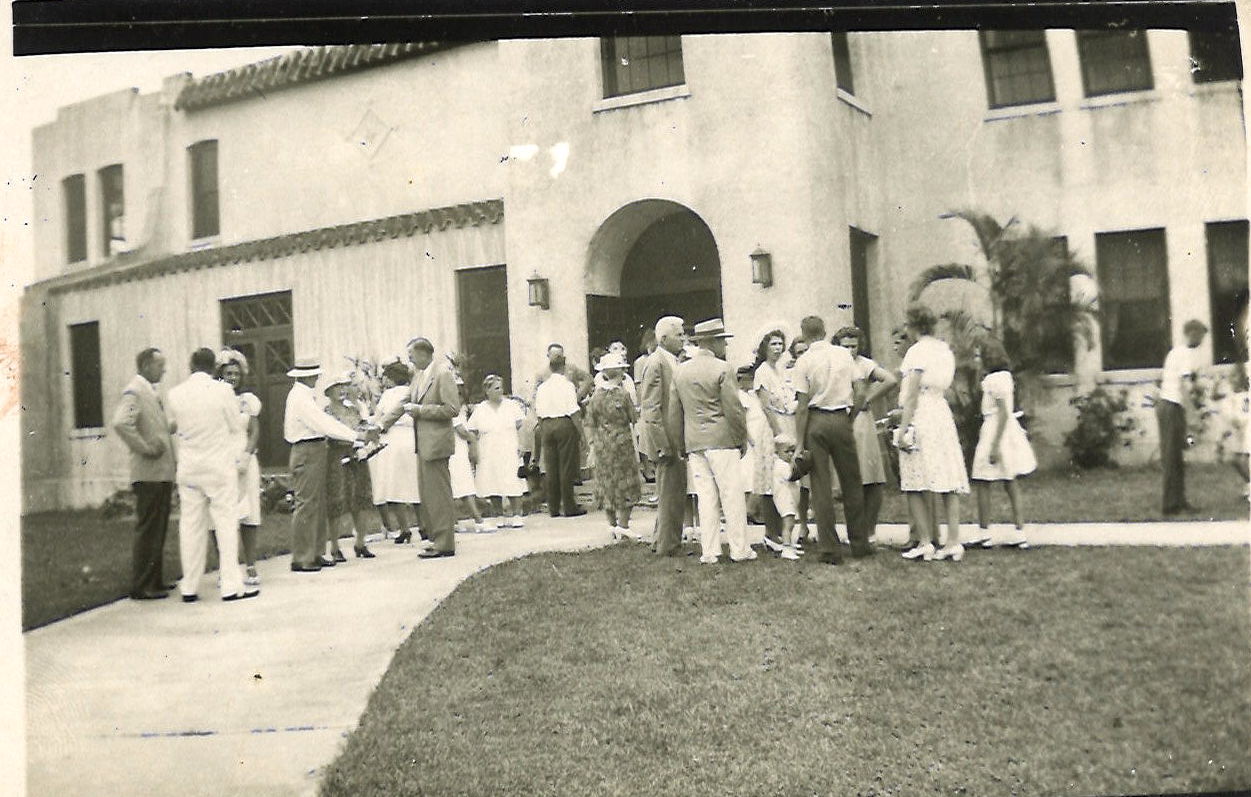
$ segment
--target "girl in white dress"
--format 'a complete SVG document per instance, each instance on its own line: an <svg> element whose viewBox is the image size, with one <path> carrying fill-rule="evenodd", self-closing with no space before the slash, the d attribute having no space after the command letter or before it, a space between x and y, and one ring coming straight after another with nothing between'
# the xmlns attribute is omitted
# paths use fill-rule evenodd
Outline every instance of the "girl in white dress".
<svg viewBox="0 0 1251 797"><path fill-rule="evenodd" d="M834 337L834 343L848 349L855 361L857 371L854 384L853 433L856 444L863 488L866 523L870 529L875 529L878 521L886 482L886 468L871 403L897 386L898 380L894 375L863 354L867 343L865 333L857 327L849 326L839 330Z"/></svg>
<svg viewBox="0 0 1251 797"><path fill-rule="evenodd" d="M495 524L485 524L478 504L473 468L477 456L476 435L467 428L467 414L466 410L467 394L463 380L457 375L455 380L461 395L461 410L453 421L454 438L454 451L449 463L452 491L453 497L459 506L462 514L466 508L472 518L472 531L479 533L495 532ZM467 531L471 529L462 527L458 518L457 529L461 531Z"/></svg>
<svg viewBox="0 0 1251 797"><path fill-rule="evenodd" d="M476 494L487 501L499 497L501 504L500 527L523 528L521 498L526 488L525 482L517 475L521 463L519 433L526 412L517 402L504 397L502 377L492 374L485 378L483 384L486 400L476 405L465 427L476 435L478 456L475 478Z"/></svg>
<svg viewBox="0 0 1251 797"><path fill-rule="evenodd" d="M373 493L373 500L384 526L384 533L395 532L397 544L411 540L412 530L419 526L418 506L420 502L415 451L414 420L405 412L382 434L381 441L387 445L369 460ZM376 426L390 412L408 402L410 393L411 372L404 362L397 360L384 365L382 382L383 390L372 420Z"/></svg>
<svg viewBox="0 0 1251 797"><path fill-rule="evenodd" d="M226 348L218 356L218 378L232 387L238 397L241 413L245 422L244 428L239 434L237 444L242 453L241 466L239 472L239 521L240 547L245 561L246 569L244 581L246 586L259 586L260 580L256 569L257 535L261 520L260 495L261 491L259 462L256 455L259 439L259 417L262 407L260 399L252 392L243 392L243 381L248 371L247 359L240 351Z"/></svg>
<svg viewBox="0 0 1251 797"><path fill-rule="evenodd" d="M930 528L929 510L931 493L941 495L946 515L947 535L945 542L936 550L933 540L904 552L904 558L912 559L961 561L964 551L959 538L959 496L969 493L968 477L952 413L944 395L954 378L955 362L953 353L946 343L932 336L937 320L932 311L921 305L914 305L907 310L906 327L913 342L902 362L901 423L895 432L894 441L900 452L900 488L907 494L910 511L922 530Z"/></svg>
<svg viewBox="0 0 1251 797"><path fill-rule="evenodd" d="M1015 535L1003 544L1023 549L1027 547L1020 493L1016 479L1035 471L1037 463L1028 439L1015 414L1014 399L1014 386L1009 359L1001 344L996 341L990 341L982 347L980 358L986 374L981 383L982 394L981 407L983 421L972 465L972 477L976 486L979 526L983 547L992 547L988 526L992 482L1001 482L1009 498L1015 529Z"/></svg>

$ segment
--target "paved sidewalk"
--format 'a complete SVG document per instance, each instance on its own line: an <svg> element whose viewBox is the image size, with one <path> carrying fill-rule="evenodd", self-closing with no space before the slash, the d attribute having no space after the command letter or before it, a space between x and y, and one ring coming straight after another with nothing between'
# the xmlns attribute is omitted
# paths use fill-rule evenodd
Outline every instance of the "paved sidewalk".
<svg viewBox="0 0 1251 797"><path fill-rule="evenodd" d="M319 574L291 574L287 556L260 563L264 591L257 600L221 603L208 577L199 603L120 601L26 634L28 789L30 795L148 795L303 795L317 792L318 768L332 761L399 646L423 618L468 575L496 563L537 551L588 549L610 543L601 515L575 519L532 518L530 528L487 535L459 535L456 558L418 561L415 547L382 542L371 545L379 558L348 563ZM1035 544L1227 545L1248 543L1251 526L1243 521L1218 523L1062 524L1032 527L1030 537ZM884 544L906 539L906 526L882 525L877 535ZM640 512L636 527L649 528L653 515Z"/></svg>

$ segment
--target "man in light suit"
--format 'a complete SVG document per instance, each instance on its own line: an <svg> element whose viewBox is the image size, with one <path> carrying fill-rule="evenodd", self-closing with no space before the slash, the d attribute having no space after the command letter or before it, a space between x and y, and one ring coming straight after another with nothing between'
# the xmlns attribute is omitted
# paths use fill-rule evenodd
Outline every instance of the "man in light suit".
<svg viewBox="0 0 1251 797"><path fill-rule="evenodd" d="M186 381L170 390L168 398L169 414L178 448L176 476L180 503L179 544L183 575L180 587L184 603L197 601L199 583L205 571L209 528L216 528L222 600L229 601L255 597L260 590L245 587L238 558L239 526L238 473L243 455L237 444L237 436L244 424L237 399L229 386L212 378L217 362L216 351L201 347L191 357L191 375Z"/></svg>
<svg viewBox="0 0 1251 797"><path fill-rule="evenodd" d="M748 543L745 492L741 464L747 439L745 411L739 398L736 373L725 361L727 332L720 318L697 323L691 338L698 348L691 358L675 369L668 411L670 434L680 441L690 463L690 475L697 496L702 550L701 563L716 564L720 555L720 517L724 510L731 560L750 561L757 557Z"/></svg>
<svg viewBox="0 0 1251 797"><path fill-rule="evenodd" d="M168 598L163 576L163 552L168 527L175 474L174 451L164 406L156 389L166 370L165 356L157 348L146 348L136 357L137 373L125 388L112 420L112 428L130 451L130 471L136 502L136 524L132 552L132 573L130 597L136 601Z"/></svg>
<svg viewBox="0 0 1251 797"><path fill-rule="evenodd" d="M655 478L658 506L653 551L662 556L675 556L681 552L681 534L686 498L686 462L680 442L667 423L674 373L678 365L677 357L684 343L684 320L678 317L668 316L658 320L655 328L656 348L642 359L640 378L640 449L655 466Z"/></svg>
<svg viewBox="0 0 1251 797"><path fill-rule="evenodd" d="M418 373L412 384L409 401L379 421L384 432L405 412L415 419L415 443L418 460L418 478L422 526L431 540L431 547L418 555L422 559L454 556L455 550L454 530L456 519L455 505L452 493L449 460L454 451L455 435L452 422L460 412L461 401L453 373L444 362L434 360L434 345L427 339L419 336L408 343L408 354Z"/></svg>

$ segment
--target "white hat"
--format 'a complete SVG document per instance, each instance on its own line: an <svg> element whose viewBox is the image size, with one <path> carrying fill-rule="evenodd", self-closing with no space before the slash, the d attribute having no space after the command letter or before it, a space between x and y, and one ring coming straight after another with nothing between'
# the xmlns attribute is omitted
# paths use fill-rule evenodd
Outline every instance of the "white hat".
<svg viewBox="0 0 1251 797"><path fill-rule="evenodd" d="M610 352L601 357L599 361L596 365L596 370L600 372L611 369L619 369L628 370L629 366L625 359L620 353L614 352Z"/></svg>
<svg viewBox="0 0 1251 797"><path fill-rule="evenodd" d="M346 372L330 379L323 387L323 393L327 393L331 388L340 385L349 385L354 384L350 373Z"/></svg>
<svg viewBox="0 0 1251 797"><path fill-rule="evenodd" d="M300 358L295 361L292 369L288 371L286 375L293 378L303 378L317 376L321 374L322 370L318 361L316 358Z"/></svg>

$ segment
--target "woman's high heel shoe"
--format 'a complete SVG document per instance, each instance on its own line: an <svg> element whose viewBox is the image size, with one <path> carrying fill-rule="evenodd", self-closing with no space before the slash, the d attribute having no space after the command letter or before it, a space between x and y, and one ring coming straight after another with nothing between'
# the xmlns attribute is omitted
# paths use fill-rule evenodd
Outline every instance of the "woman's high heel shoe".
<svg viewBox="0 0 1251 797"><path fill-rule="evenodd" d="M340 549L335 549L332 553L332 557L335 562L340 563L347 561L346 557Z"/></svg>
<svg viewBox="0 0 1251 797"><path fill-rule="evenodd" d="M399 533L394 540L394 544L403 544L411 542L412 536L412 531L406 530Z"/></svg>
<svg viewBox="0 0 1251 797"><path fill-rule="evenodd" d="M354 553L356 558L376 558L376 555L371 552L366 546L362 545L363 546L354 546Z"/></svg>
<svg viewBox="0 0 1251 797"><path fill-rule="evenodd" d="M954 543L956 544L944 546L936 551L933 555L933 560L945 560L949 558L955 562L959 562L963 559L965 550L963 545L959 543Z"/></svg>

